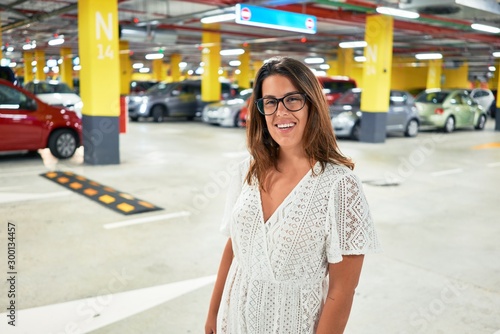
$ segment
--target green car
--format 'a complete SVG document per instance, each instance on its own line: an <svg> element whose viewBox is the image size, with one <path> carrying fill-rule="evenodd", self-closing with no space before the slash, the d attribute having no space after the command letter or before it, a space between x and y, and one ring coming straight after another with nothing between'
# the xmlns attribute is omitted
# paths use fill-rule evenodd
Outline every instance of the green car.
<svg viewBox="0 0 500 334"><path fill-rule="evenodd" d="M470 97L468 91L464 89L449 90L433 89L428 89L418 95L415 100L422 126L431 126L441 128L448 133L452 132L457 128L473 127L478 130L484 129L487 117L486 113L478 103Z"/></svg>

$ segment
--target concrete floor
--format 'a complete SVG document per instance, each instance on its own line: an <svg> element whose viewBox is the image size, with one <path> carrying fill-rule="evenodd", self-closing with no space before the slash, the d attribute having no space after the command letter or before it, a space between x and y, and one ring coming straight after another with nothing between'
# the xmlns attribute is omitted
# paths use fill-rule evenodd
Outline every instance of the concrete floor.
<svg viewBox="0 0 500 334"><path fill-rule="evenodd" d="M121 333L202 333L213 282L225 240L218 232L227 184L227 166L246 157L245 130L221 128L182 120L170 120L164 123L130 123L128 133L120 136L121 164L109 166L82 165L82 151L69 161L56 161L44 150L42 156L0 155L0 242L2 274L1 310L5 311L9 301L7 297L7 222L15 223L17 250L16 304L17 310L16 327L8 326L6 313L0 314L0 333ZM494 122L490 120L484 131L464 130L450 134L428 131L420 133L417 138L391 137L383 144L371 144L340 140L341 150L357 162L356 171L363 181L384 252L367 256L346 334L470 333L475 334L500 334L500 132L493 131ZM124 216L38 176L52 169L71 171L151 202L165 209L133 216ZM132 225L113 228L109 224L127 222Z"/></svg>

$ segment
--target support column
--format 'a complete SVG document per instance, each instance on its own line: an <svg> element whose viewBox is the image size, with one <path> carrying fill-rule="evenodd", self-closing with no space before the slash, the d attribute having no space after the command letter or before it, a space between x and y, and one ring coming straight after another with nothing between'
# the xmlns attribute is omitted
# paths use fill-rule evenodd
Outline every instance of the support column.
<svg viewBox="0 0 500 334"><path fill-rule="evenodd" d="M34 76L33 75L33 67L32 63L34 59L34 55L33 52L24 52L24 82L27 83L33 81Z"/></svg>
<svg viewBox="0 0 500 334"><path fill-rule="evenodd" d="M70 48L65 47L60 49L60 56L62 60L61 64L60 65L59 64L61 81L65 83L72 89L74 88L73 81L73 74L72 53L72 49Z"/></svg>
<svg viewBox="0 0 500 334"><path fill-rule="evenodd" d="M328 60L327 63L329 65L329 69L327 71L327 75L330 76L335 76L340 75L339 72L339 64L338 60Z"/></svg>
<svg viewBox="0 0 500 334"><path fill-rule="evenodd" d="M354 60L353 59L353 48L349 48L345 49L341 48L338 51L338 75L346 76L350 76Z"/></svg>
<svg viewBox="0 0 500 334"><path fill-rule="evenodd" d="M164 79L165 75L163 75L163 59L154 59L152 62L152 74L153 80L157 81L161 81Z"/></svg>
<svg viewBox="0 0 500 334"><path fill-rule="evenodd" d="M219 68L221 64L221 58L220 54L221 44L221 37L219 32L213 31L219 29L219 24L211 24L207 25L203 25L204 30L202 34L202 43L203 47L202 52L202 61L204 64L204 71L202 75L202 82L201 87L202 97L202 101L208 102L213 101L219 101L221 94L221 86L219 82Z"/></svg>
<svg viewBox="0 0 500 334"><path fill-rule="evenodd" d="M179 54L172 54L170 60L170 65L172 81L175 82L180 81L181 77L181 73L180 70L179 65L183 57Z"/></svg>
<svg viewBox="0 0 500 334"><path fill-rule="evenodd" d="M44 68L46 65L45 56L45 52L42 50L35 50L34 54L36 62L37 62L36 67L35 79L41 81L47 80L46 79L46 75L44 72Z"/></svg>
<svg viewBox="0 0 500 334"><path fill-rule="evenodd" d="M98 1L92 0L78 0L78 25L80 58L81 62L80 87L81 96L84 103L83 118L84 162L93 165L119 164L119 133L120 97L120 70L118 24L118 7L117 0Z"/></svg>
<svg viewBox="0 0 500 334"><path fill-rule="evenodd" d="M126 95L130 94L130 85L132 73L132 66L130 58L129 47L129 41L120 40L119 42L120 58L119 56L120 68L120 95Z"/></svg>
<svg viewBox="0 0 500 334"><path fill-rule="evenodd" d="M256 75L259 70L263 65L263 61L258 60L254 60L253 62L252 60L251 73L251 78L254 79Z"/></svg>
<svg viewBox="0 0 500 334"><path fill-rule="evenodd" d="M500 61L498 61L496 65L496 69L497 83L497 96L495 96L496 100L495 122L495 131L500 131L500 98L499 100L500 94L499 90L500 88Z"/></svg>
<svg viewBox="0 0 500 334"><path fill-rule="evenodd" d="M385 15L374 15L367 17L365 39L368 45L365 49L365 53L366 61L363 68L363 90L361 98L361 105L362 117L360 133L360 141L372 143L385 143L387 115L389 104L392 64L393 28L393 18Z"/></svg>
<svg viewBox="0 0 500 334"><path fill-rule="evenodd" d="M244 48L245 52L241 55L239 56L239 60L241 63L239 67L240 72L237 76L238 86L242 89L247 89L251 87L250 66L250 53L248 49L249 48Z"/></svg>
<svg viewBox="0 0 500 334"><path fill-rule="evenodd" d="M442 59L434 59L428 61L428 71L426 88L428 89L435 88L441 88L441 84L442 64Z"/></svg>

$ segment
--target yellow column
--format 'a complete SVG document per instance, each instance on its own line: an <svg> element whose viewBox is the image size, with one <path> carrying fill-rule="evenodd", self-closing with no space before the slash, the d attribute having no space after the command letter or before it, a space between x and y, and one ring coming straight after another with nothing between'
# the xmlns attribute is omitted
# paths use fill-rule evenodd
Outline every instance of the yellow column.
<svg viewBox="0 0 500 334"><path fill-rule="evenodd" d="M60 65L59 64L61 81L65 83L72 89L74 88L73 85L73 74L72 53L72 49L70 48L64 47L60 49L60 56L62 60L61 64Z"/></svg>
<svg viewBox="0 0 500 334"><path fill-rule="evenodd" d="M202 34L202 43L203 47L202 52L202 61L204 64L204 71L202 75L202 100L207 102L212 101L219 101L221 94L221 86L219 83L219 75L218 73L221 62L220 50L221 48L221 38L219 32L214 32L213 30L219 29L219 25L215 24L211 24L209 25L203 25L203 29L209 29L212 31L204 30Z"/></svg>
<svg viewBox="0 0 500 334"><path fill-rule="evenodd" d="M36 68L35 79L40 81L44 81L46 79L46 75L44 72L44 68L46 64L45 57L45 52L42 50L35 50L35 54L34 52L36 63L37 61Z"/></svg>
<svg viewBox="0 0 500 334"><path fill-rule="evenodd" d="M262 66L263 65L263 61L258 60L254 60L252 63L251 69L252 73L251 74L251 78L254 79L257 74L257 73Z"/></svg>
<svg viewBox="0 0 500 334"><path fill-rule="evenodd" d="M361 109L363 113L363 120L361 124L360 141L376 143L385 141L386 133L387 112L389 107L389 101L392 67L393 27L394 22L393 17L382 15L367 16L365 34L365 40L367 43L364 53L366 60L363 67L363 92L361 98Z"/></svg>
<svg viewBox="0 0 500 334"><path fill-rule="evenodd" d="M351 48L344 49L340 48L338 51L338 75L346 76L350 76L354 60L353 59L353 49Z"/></svg>
<svg viewBox="0 0 500 334"><path fill-rule="evenodd" d="M80 92L84 104L83 113L84 162L92 164L119 164L119 127L120 105L120 62L118 28L118 0L97 1L93 0L78 0L78 16L79 50L81 63L80 80Z"/></svg>
<svg viewBox="0 0 500 334"><path fill-rule="evenodd" d="M170 59L170 63L171 77L173 82L180 81L181 76L181 72L179 66L180 61L181 63L182 57L180 54L172 54Z"/></svg>
<svg viewBox="0 0 500 334"><path fill-rule="evenodd" d="M130 58L129 41L120 40L119 42L120 58L119 56L120 66L120 95L128 95L130 92L130 85L132 73L132 66Z"/></svg>
<svg viewBox="0 0 500 334"><path fill-rule="evenodd" d="M428 89L433 88L441 88L441 83L442 63L442 59L434 59L428 61L428 71L426 88Z"/></svg>
<svg viewBox="0 0 500 334"><path fill-rule="evenodd" d="M153 80L160 81L161 81L164 79L165 75L163 75L163 59L154 59L152 62L152 72Z"/></svg>
<svg viewBox="0 0 500 334"><path fill-rule="evenodd" d="M327 75L329 76L333 76L340 75L339 72L339 64L338 60L328 60L327 63L329 65L329 69L327 71Z"/></svg>
<svg viewBox="0 0 500 334"><path fill-rule="evenodd" d="M239 60L241 63L239 67L240 72L237 76L237 79L239 87L243 89L246 89L251 87L251 82L250 84L251 79L250 72L250 52L248 48L244 48L245 52L241 55L239 56Z"/></svg>
<svg viewBox="0 0 500 334"><path fill-rule="evenodd" d="M495 123L495 131L500 131L500 93L498 89L500 89L500 59L497 63L496 72L497 79L497 96L495 96L496 100Z"/></svg>
<svg viewBox="0 0 500 334"><path fill-rule="evenodd" d="M169 74L171 66L169 65L171 64L163 63L162 68L163 66L162 72L163 70L164 77L163 81L172 82L172 78L170 74Z"/></svg>
<svg viewBox="0 0 500 334"><path fill-rule="evenodd" d="M34 57L33 52L24 52L24 82L27 83L33 81L33 68L32 64Z"/></svg>

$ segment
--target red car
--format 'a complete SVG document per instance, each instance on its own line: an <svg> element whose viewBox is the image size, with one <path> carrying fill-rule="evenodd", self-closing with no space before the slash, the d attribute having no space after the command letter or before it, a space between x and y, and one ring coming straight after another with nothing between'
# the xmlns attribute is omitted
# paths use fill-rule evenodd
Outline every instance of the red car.
<svg viewBox="0 0 500 334"><path fill-rule="evenodd" d="M54 156L61 159L70 158L82 142L82 122L75 112L59 107L51 106L43 102L31 93L14 85L8 81L0 79L0 151L19 151L24 150L33 151L48 147Z"/></svg>

